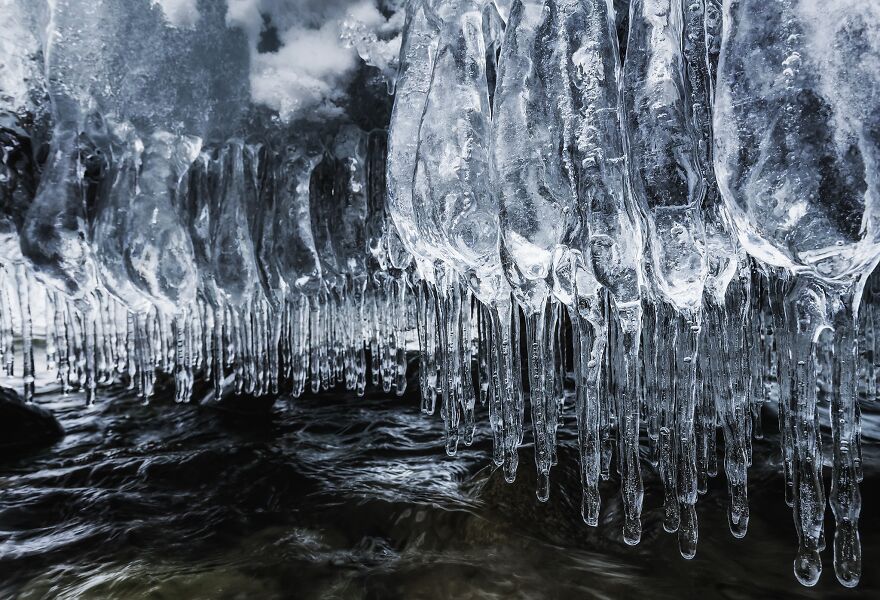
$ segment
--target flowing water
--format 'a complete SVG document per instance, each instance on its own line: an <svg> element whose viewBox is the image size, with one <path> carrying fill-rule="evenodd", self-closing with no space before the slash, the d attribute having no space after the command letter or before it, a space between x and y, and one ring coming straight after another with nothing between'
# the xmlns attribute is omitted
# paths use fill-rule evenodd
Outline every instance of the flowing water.
<svg viewBox="0 0 880 600"><path fill-rule="evenodd" d="M581 492L573 437L563 437L548 504L536 502L532 447L521 449L518 480L509 486L491 464L491 436L484 425L472 446L449 458L443 451L443 420L419 414L417 392L401 398L368 393L364 399L340 392L279 399L269 413L246 416L196 404L175 404L172 391L158 390L155 400L146 406L121 387L104 390L93 406L84 406L81 396L44 392L35 401L56 413L68 435L52 447L0 459L0 598L388 598L876 598L880 592L880 575L868 566L857 589L846 590L835 581L830 559L831 519L826 525L825 573L816 588L801 588L790 571L797 544L790 509L784 504L777 442L773 435L755 443L755 460L749 475L751 519L747 538L736 541L727 531L723 475L710 482L710 491L698 504L700 539L696 559L687 562L679 556L676 537L662 532L662 486L647 474L643 542L632 548L621 541L622 508L614 481L604 483L600 527L589 529L580 518ZM878 506L878 442L866 431L863 500L867 507ZM880 523L874 510L865 510L861 526L864 565L873 565L880 554ZM568 405L562 432L573 432L573 413Z"/></svg>

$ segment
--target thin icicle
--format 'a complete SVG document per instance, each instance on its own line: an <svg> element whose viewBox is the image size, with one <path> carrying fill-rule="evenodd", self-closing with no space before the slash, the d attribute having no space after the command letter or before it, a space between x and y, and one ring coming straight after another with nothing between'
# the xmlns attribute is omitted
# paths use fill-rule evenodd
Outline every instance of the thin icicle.
<svg viewBox="0 0 880 600"><path fill-rule="evenodd" d="M31 286L30 275L27 269L23 264L19 263L14 268L21 322L22 346L22 371L23 395L26 402L33 401L35 386L35 376L33 342L33 324L31 314Z"/></svg>

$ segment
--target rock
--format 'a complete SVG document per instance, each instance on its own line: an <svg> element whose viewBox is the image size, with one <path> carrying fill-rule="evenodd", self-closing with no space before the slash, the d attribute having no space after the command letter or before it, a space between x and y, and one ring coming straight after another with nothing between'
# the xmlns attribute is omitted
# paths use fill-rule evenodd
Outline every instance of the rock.
<svg viewBox="0 0 880 600"><path fill-rule="evenodd" d="M234 376L229 374L223 382L221 397L216 399L212 381L198 381L193 390L193 396L198 399L200 405L225 412L243 416L260 415L270 413L279 395L272 394L257 396L244 393L235 395L234 388Z"/></svg>
<svg viewBox="0 0 880 600"><path fill-rule="evenodd" d="M51 412L34 404L28 404L14 391L8 388L0 387L0 452L50 445L63 437L65 433L63 428Z"/></svg>

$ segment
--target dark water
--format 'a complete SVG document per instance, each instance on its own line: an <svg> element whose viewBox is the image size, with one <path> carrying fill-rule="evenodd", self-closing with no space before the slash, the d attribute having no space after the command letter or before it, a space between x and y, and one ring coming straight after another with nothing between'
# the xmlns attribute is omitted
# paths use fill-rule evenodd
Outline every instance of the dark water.
<svg viewBox="0 0 880 600"><path fill-rule="evenodd" d="M52 448L0 460L0 598L385 598L878 598L880 577L873 568L880 556L880 541L877 444L866 441L862 531L864 574L860 587L849 591L837 585L830 563L831 522L823 578L815 589L800 588L790 570L796 542L790 510L784 503L775 442L756 442L756 461L750 472L751 523L747 539L733 540L726 526L724 481L716 478L699 504L700 536L697 558L687 562L679 556L675 536L662 532L658 483L648 477L643 542L633 549L620 542L620 508L613 481L603 492L603 524L592 530L579 520L580 490L572 439L564 440L547 505L535 501L532 448L522 449L519 480L511 486L489 467L490 449L484 425L474 445L450 459L442 452L440 418L421 416L414 398L329 394L277 402L270 414L249 419L196 405L179 405L159 400L145 407L122 390L105 392L94 407L83 407L80 398L45 394L37 400L57 414L69 434Z"/></svg>

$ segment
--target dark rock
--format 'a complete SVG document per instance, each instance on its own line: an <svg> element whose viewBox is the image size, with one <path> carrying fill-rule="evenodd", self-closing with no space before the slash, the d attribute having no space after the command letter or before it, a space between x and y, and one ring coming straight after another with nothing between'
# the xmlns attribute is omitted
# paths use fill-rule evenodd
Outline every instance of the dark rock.
<svg viewBox="0 0 880 600"><path fill-rule="evenodd" d="M28 404L14 391L8 388L0 387L0 452L4 453L14 450L50 445L64 436L64 430L56 418L49 411L34 404Z"/></svg>
<svg viewBox="0 0 880 600"><path fill-rule="evenodd" d="M193 393L195 399L203 406L225 412L243 416L251 416L267 414L271 411L278 397L275 393L262 396L257 396L245 393L236 394L234 390L234 376L229 374L223 382L220 398L216 398L212 382L205 380L198 381L194 386Z"/></svg>

